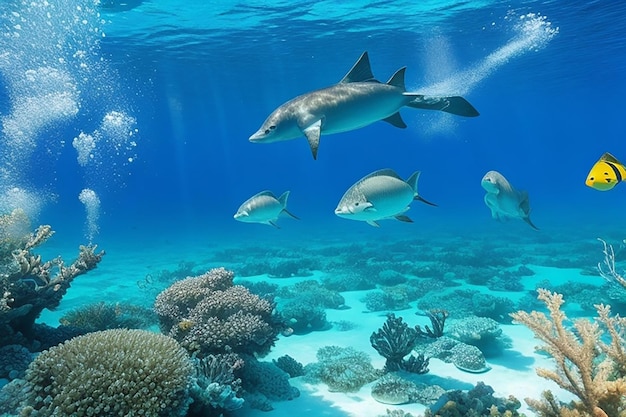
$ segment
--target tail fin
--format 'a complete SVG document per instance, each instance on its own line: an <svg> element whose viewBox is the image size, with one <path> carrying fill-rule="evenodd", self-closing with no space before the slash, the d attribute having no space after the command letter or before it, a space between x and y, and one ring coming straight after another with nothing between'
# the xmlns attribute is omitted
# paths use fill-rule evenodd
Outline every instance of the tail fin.
<svg viewBox="0 0 626 417"><path fill-rule="evenodd" d="M437 110L465 117L475 117L479 115L479 113L467 100L460 96L444 97L432 97L411 93L404 93L405 96L415 97L412 101L407 104L407 106L420 109L433 110Z"/></svg>
<svg viewBox="0 0 626 417"><path fill-rule="evenodd" d="M437 204L431 202L421 197L418 193L418 181L421 174L421 171L415 171L409 178L406 182L413 190L415 195L414 196L414 200L420 201L426 204L434 206L437 206Z"/></svg>

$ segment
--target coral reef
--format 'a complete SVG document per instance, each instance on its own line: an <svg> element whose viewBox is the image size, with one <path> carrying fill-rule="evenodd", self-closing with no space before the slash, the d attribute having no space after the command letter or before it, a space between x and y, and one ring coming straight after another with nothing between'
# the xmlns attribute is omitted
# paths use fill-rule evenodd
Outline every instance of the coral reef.
<svg viewBox="0 0 626 417"><path fill-rule="evenodd" d="M500 324L491 318L483 317L469 316L452 322L449 328L448 335L453 338L467 344L475 346L488 357L498 356L505 348L509 346L509 340L504 337Z"/></svg>
<svg viewBox="0 0 626 417"><path fill-rule="evenodd" d="M292 300L282 305L280 309L280 313L286 324L295 334L301 335L316 331L328 330L331 326L326 317L326 313L324 309L318 305L307 303L306 301Z"/></svg>
<svg viewBox="0 0 626 417"><path fill-rule="evenodd" d="M289 380L289 375L271 362L264 362L258 361L255 357L247 355L243 357L245 364L239 372L242 381L243 397L254 408L259 408L266 411L273 409L271 405L270 401L282 401L291 400L298 397L300 393L298 389L290 385ZM253 400L248 401L249 397Z"/></svg>
<svg viewBox="0 0 626 417"><path fill-rule="evenodd" d="M78 328L85 332L91 332L119 328L148 328L157 322L156 316L152 310L142 307L126 303L111 303L100 302L86 305L85 305L70 311L61 317L59 321L64 326L69 326Z"/></svg>
<svg viewBox="0 0 626 417"><path fill-rule="evenodd" d="M394 314L390 312L382 328L375 332L370 336L370 342L373 348L382 356L386 358L385 371L390 372L401 370L414 371L418 371L418 373L424 373L428 371L428 360L422 356L417 358L413 357L408 360L403 359L411 353L421 335L417 330L408 326L400 316L396 318ZM421 366L417 366L417 362L421 362Z"/></svg>
<svg viewBox="0 0 626 417"><path fill-rule="evenodd" d="M452 363L461 370L473 373L487 372L490 368L486 363L483 353L476 347L446 336L435 339L431 339L426 342L422 340L414 349L420 352L427 357L439 359L447 363Z"/></svg>
<svg viewBox="0 0 626 417"><path fill-rule="evenodd" d="M285 287L279 288L276 295L281 298L295 299L295 301L325 308L340 309L345 309L345 299L339 292L327 289L315 280L307 280Z"/></svg>
<svg viewBox="0 0 626 417"><path fill-rule="evenodd" d="M380 290L378 290L366 293L365 297L361 300L365 305L368 311L393 311L402 310L410 308L409 302L411 301L409 296L406 291L407 286L402 285L392 287L385 287Z"/></svg>
<svg viewBox="0 0 626 417"><path fill-rule="evenodd" d="M432 309L425 311L425 315L431 320L432 331L427 324L425 327L425 331L421 330L420 326L416 326L416 329L420 335L424 337L434 338L443 337L445 322L449 315L449 311L442 309Z"/></svg>
<svg viewBox="0 0 626 417"><path fill-rule="evenodd" d="M292 378L304 375L304 368L302 364L290 356L288 355L284 355L275 360L274 358L273 362L276 366L288 374L290 378Z"/></svg>
<svg viewBox="0 0 626 417"><path fill-rule="evenodd" d="M190 388L190 395L193 400L189 409L189 415L196 416L219 416L226 412L238 409L243 405L244 400L237 395L240 391L241 381L234 373L244 365L244 361L236 354L219 354L217 355L210 355L202 359L193 358L195 371Z"/></svg>
<svg viewBox="0 0 626 417"><path fill-rule="evenodd" d="M626 330L626 319L611 314L609 306L598 304L596 308L598 316L592 321L583 318L573 321L573 331L566 328L567 317L561 308L564 303L563 295L538 288L538 299L544 302L550 314L535 311L529 312L519 311L511 315L514 321L527 326L545 344L539 348L554 357L557 369L551 370L540 368L535 369L538 375L552 381L562 388L573 394L579 399L568 404L559 403L549 391L544 392L541 400L527 398L525 402L541 416L585 416L602 417L623 415L626 405L626 355L624 334Z"/></svg>
<svg viewBox="0 0 626 417"><path fill-rule="evenodd" d="M96 253L96 246L80 246L78 258L68 266L60 257L43 262L42 257L31 252L34 248L42 244L54 234L51 227L46 225L38 227L34 233L23 235L26 220L20 210L15 210L9 215L0 215L0 346L17 343L31 344L37 340L37 335L33 330L34 323L44 309L51 309L58 306L61 299L65 294L74 278L95 268L102 258L104 251ZM30 348L37 349L37 343Z"/></svg>
<svg viewBox="0 0 626 417"><path fill-rule="evenodd" d="M305 368L305 379L313 383L323 382L328 385L330 391L345 392L353 392L357 391L364 385L377 379L382 374L371 365L371 361L368 355L364 352L358 351L350 347L344 348L337 346L326 346L318 350L317 355L318 362L306 365Z"/></svg>
<svg viewBox="0 0 626 417"><path fill-rule="evenodd" d="M0 378L4 378L12 380L14 379L23 377L25 371L33 358L33 354L26 348L20 345L9 345L0 347Z"/></svg>
<svg viewBox="0 0 626 417"><path fill-rule="evenodd" d="M511 320L509 314L514 311L514 305L513 301L505 297L497 297L489 294L485 294L475 290L457 290L450 292L445 292L429 295L429 297L422 298L418 303L418 308L425 311L436 309L444 309L450 312L452 317L459 318L472 314L481 317L489 317L501 323L510 323Z"/></svg>
<svg viewBox="0 0 626 417"><path fill-rule="evenodd" d="M192 372L192 365L186 352L173 339L163 335L141 330L124 330L116 329L92 333L77 337L43 352L31 364L26 374L26 388L21 413L25 415L50 416L55 415L96 415L119 416L131 415L170 416L184 416L189 405L188 388Z"/></svg>
<svg viewBox="0 0 626 417"><path fill-rule="evenodd" d="M479 381L475 387L467 392L459 390L450 391L442 395L438 401L425 412L424 417L456 417L460 416L469 417L487 416L494 417L500 416L505 417L513 417L524 416L517 411L521 406L520 402L513 397L503 398L493 397L494 390L491 387Z"/></svg>
<svg viewBox="0 0 626 417"><path fill-rule="evenodd" d="M326 330L332 327L326 318L325 308L340 309L346 309L344 296L335 291L324 288L317 280L307 280L291 285L280 288L276 293L279 298L278 309L286 323L296 334L305 334L313 331Z"/></svg>
<svg viewBox="0 0 626 417"><path fill-rule="evenodd" d="M396 405L404 404L414 402L418 389L415 383L401 378L393 373L388 373L375 382L371 389L371 396L377 401L385 404Z"/></svg>
<svg viewBox="0 0 626 417"><path fill-rule="evenodd" d="M175 283L163 291L157 296L154 308L159 318L161 330L178 341L184 348L200 357L211 354L226 353L253 354L263 355L269 352L280 332L284 327L282 322L274 312L274 303L254 295L243 286L233 285L233 273L223 268L217 268L197 277L190 277Z"/></svg>
<svg viewBox="0 0 626 417"><path fill-rule="evenodd" d="M485 358L480 349L475 346L462 343L459 343L450 349L450 361L459 369L466 372L475 373L481 373L489 371L491 368L486 363Z"/></svg>

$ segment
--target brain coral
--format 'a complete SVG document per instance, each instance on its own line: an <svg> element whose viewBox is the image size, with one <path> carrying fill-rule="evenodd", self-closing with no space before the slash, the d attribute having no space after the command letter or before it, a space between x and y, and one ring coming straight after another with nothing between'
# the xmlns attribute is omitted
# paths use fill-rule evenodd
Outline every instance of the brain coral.
<svg viewBox="0 0 626 417"><path fill-rule="evenodd" d="M273 345L276 338L283 326L274 314L274 303L253 294L243 286L233 284L234 273L223 268L217 268L199 276L186 278L173 284L158 295L154 307L159 319L161 330L178 341L184 348L202 358L208 355L232 352L246 354L266 354Z"/></svg>
<svg viewBox="0 0 626 417"><path fill-rule="evenodd" d="M77 337L43 352L31 364L26 374L26 395L22 415L51 416L63 415L68 416L184 416L189 406L188 388L193 369L187 353L171 337L142 330L115 329L92 333Z"/></svg>

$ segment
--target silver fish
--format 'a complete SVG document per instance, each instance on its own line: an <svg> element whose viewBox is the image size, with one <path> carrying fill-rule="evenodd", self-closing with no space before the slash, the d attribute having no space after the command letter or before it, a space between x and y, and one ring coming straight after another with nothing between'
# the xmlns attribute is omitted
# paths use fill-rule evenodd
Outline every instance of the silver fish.
<svg viewBox="0 0 626 417"><path fill-rule="evenodd" d="M291 213L286 208L287 202L290 192L287 191L277 198L271 191L262 191L245 201L239 208L233 218L242 222L267 224L279 228L276 222L281 215L286 215L298 220L299 218Z"/></svg>
<svg viewBox="0 0 626 417"><path fill-rule="evenodd" d="M530 219L530 207L528 193L525 191L517 191L502 174L497 171L488 171L482 179L481 184L487 192L484 198L485 203L490 209L493 218L497 220L505 220L513 218L518 218L523 220L535 230L539 230Z"/></svg>
<svg viewBox="0 0 626 417"><path fill-rule="evenodd" d="M375 79L371 70L368 54L364 52L349 72L338 84L301 95L285 103L273 111L258 130L248 139L254 143L267 143L294 139L304 135L316 160L321 133L330 134L354 130L382 120L398 128L407 128L398 111L405 106L422 109L438 110L466 117L479 116L478 111L463 98L458 96L444 97L431 97L415 93L406 92L404 78L406 67L401 68L384 84Z"/></svg>
<svg viewBox="0 0 626 417"><path fill-rule="evenodd" d="M404 214L409 208L410 203L415 199L430 205L436 205L420 197L416 188L421 171L416 171L405 182L393 169L382 169L369 174L357 182L346 191L335 210L335 214L340 217L353 220L364 221L373 226L379 227L378 220L394 218L406 222L413 222L410 218Z"/></svg>

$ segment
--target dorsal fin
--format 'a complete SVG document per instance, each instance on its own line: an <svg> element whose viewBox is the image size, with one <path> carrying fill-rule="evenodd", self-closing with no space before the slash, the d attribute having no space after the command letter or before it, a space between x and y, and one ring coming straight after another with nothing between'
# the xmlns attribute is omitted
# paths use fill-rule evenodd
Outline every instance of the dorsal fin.
<svg viewBox="0 0 626 417"><path fill-rule="evenodd" d="M408 178L406 182L408 183L411 188L412 188L416 195L418 194L418 181L421 174L421 171L416 171Z"/></svg>
<svg viewBox="0 0 626 417"><path fill-rule="evenodd" d="M600 159L601 161L612 162L612 163L622 165L620 161L611 154L608 152L607 152L603 154Z"/></svg>
<svg viewBox="0 0 626 417"><path fill-rule="evenodd" d="M286 207L288 198L290 194L290 191L286 191L277 199L279 202L283 207L283 208Z"/></svg>
<svg viewBox="0 0 626 417"><path fill-rule="evenodd" d="M271 197L276 198L276 197L272 192L268 190L265 190L258 193L252 197L250 198L253 198L261 196L267 196Z"/></svg>
<svg viewBox="0 0 626 417"><path fill-rule="evenodd" d="M378 170L374 172L373 172L362 178L362 180L368 179L374 177L383 176L387 176L399 179L403 181L405 181L392 169L387 168L385 169Z"/></svg>
<svg viewBox="0 0 626 417"><path fill-rule="evenodd" d="M348 73L343 78L340 82L341 83L361 82L374 80L367 51L365 51L357 61Z"/></svg>
<svg viewBox="0 0 626 417"><path fill-rule="evenodd" d="M398 70L392 76L387 82L387 84L402 89L403 93L406 90L405 85L405 75L406 67L403 67Z"/></svg>

